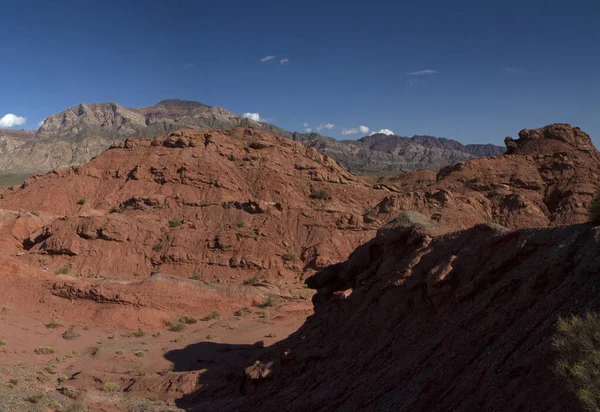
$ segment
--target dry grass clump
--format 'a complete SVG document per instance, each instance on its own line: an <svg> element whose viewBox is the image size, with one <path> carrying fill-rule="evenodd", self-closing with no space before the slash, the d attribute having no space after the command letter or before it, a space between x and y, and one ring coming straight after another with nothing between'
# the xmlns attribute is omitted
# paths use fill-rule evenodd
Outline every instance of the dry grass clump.
<svg viewBox="0 0 600 412"><path fill-rule="evenodd" d="M558 329L552 340L552 345L558 356L555 371L567 382L569 389L577 396L585 410L600 411L600 316L596 313L589 312L582 316L561 317L558 321Z"/></svg>

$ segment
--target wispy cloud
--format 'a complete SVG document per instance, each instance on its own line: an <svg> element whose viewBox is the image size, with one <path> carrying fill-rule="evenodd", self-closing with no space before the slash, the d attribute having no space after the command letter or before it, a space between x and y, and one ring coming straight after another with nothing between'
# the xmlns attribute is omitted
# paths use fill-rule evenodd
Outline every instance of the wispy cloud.
<svg viewBox="0 0 600 412"><path fill-rule="evenodd" d="M424 70L423 70L411 72L407 73L408 76L416 76L431 75L439 73L437 72L439 71L428 69Z"/></svg>
<svg viewBox="0 0 600 412"><path fill-rule="evenodd" d="M193 64L184 64L183 68L186 69L191 69L197 67Z"/></svg>
<svg viewBox="0 0 600 412"><path fill-rule="evenodd" d="M26 123L26 118L24 117L9 113L4 116L0 119L0 127L7 128L18 126L20 126Z"/></svg>
<svg viewBox="0 0 600 412"><path fill-rule="evenodd" d="M321 124L316 127L317 132L318 131L322 131L320 130L326 129L330 130L334 128L335 128L336 125L331 123L326 123L328 124Z"/></svg>
<svg viewBox="0 0 600 412"><path fill-rule="evenodd" d="M261 119L259 113L247 112L248 113L243 113L243 117L247 118L251 120L257 121L257 122L261 121Z"/></svg>
<svg viewBox="0 0 600 412"><path fill-rule="evenodd" d="M271 60L275 58L275 56L269 55L270 56L266 56L260 59L260 62L264 62L263 63Z"/></svg>
<svg viewBox="0 0 600 412"><path fill-rule="evenodd" d="M372 135L379 134L391 135L395 135L395 134L392 130L383 128L385 129L381 129L378 131L374 131L370 134Z"/></svg>
<svg viewBox="0 0 600 412"><path fill-rule="evenodd" d="M311 133L312 132L312 128L308 127L306 128L305 129L305 130L307 133Z"/></svg>
<svg viewBox="0 0 600 412"><path fill-rule="evenodd" d="M289 63L289 59L285 58L283 60L282 58L279 62L281 66L282 65Z"/></svg>
<svg viewBox="0 0 600 412"><path fill-rule="evenodd" d="M370 130L369 126L361 125L359 127L355 128L351 128L345 129L347 128L342 128L341 134L345 136L347 135L362 134L368 134Z"/></svg>

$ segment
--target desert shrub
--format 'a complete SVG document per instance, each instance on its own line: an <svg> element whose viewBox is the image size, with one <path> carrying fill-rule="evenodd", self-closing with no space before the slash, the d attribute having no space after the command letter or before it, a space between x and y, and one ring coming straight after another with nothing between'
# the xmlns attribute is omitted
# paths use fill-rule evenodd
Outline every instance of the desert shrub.
<svg viewBox="0 0 600 412"><path fill-rule="evenodd" d="M83 197L81 200L80 198L77 202L78 205L83 205L87 202L86 201Z"/></svg>
<svg viewBox="0 0 600 412"><path fill-rule="evenodd" d="M6 343L5 339L0 339L0 346L5 346L6 344Z"/></svg>
<svg viewBox="0 0 600 412"><path fill-rule="evenodd" d="M40 215L39 212L35 211L31 211L31 214L35 216L39 216Z"/></svg>
<svg viewBox="0 0 600 412"><path fill-rule="evenodd" d="M118 383L114 382L105 382L103 386L103 390L106 392L110 392L112 393L117 392L120 390L120 386Z"/></svg>
<svg viewBox="0 0 600 412"><path fill-rule="evenodd" d="M63 408L63 412L86 412L87 410L86 406L82 404L78 403L74 404L72 404L72 405L64 409Z"/></svg>
<svg viewBox="0 0 600 412"><path fill-rule="evenodd" d="M317 190L313 192L312 192L310 196L312 199L321 200L328 200L331 198L328 193L324 190Z"/></svg>
<svg viewBox="0 0 600 412"><path fill-rule="evenodd" d="M37 354L42 354L46 355L49 354L53 354L55 351L55 349L51 347L47 346L39 346L33 351Z"/></svg>
<svg viewBox="0 0 600 412"><path fill-rule="evenodd" d="M47 328L54 329L58 328L62 326L62 322L58 318L54 317L56 318L52 318L50 322L45 325Z"/></svg>
<svg viewBox="0 0 600 412"><path fill-rule="evenodd" d="M56 273L58 275L65 275L69 273L69 269L68 265L57 270Z"/></svg>
<svg viewBox="0 0 600 412"><path fill-rule="evenodd" d="M154 251L158 251L162 249L163 247L163 246L162 242L161 242L157 243L157 244L153 246L152 250Z"/></svg>
<svg viewBox="0 0 600 412"><path fill-rule="evenodd" d="M169 225L171 228L175 228L180 226L183 225L183 220L181 219L174 218L169 221Z"/></svg>
<svg viewBox="0 0 600 412"><path fill-rule="evenodd" d="M274 305L273 301L271 297L268 297L263 303L259 305L259 307L264 308L268 307L272 307Z"/></svg>
<svg viewBox="0 0 600 412"><path fill-rule="evenodd" d="M245 222L241 220L236 222L236 227L239 229L243 228L244 226L245 228Z"/></svg>
<svg viewBox="0 0 600 412"><path fill-rule="evenodd" d="M175 332L179 332L183 331L186 327L186 324L177 322L170 323L169 330Z"/></svg>
<svg viewBox="0 0 600 412"><path fill-rule="evenodd" d="M582 316L559 317L557 330L552 340L552 345L557 354L557 358L555 370L557 374L563 378L572 392L576 395L585 409L591 411L600 411L600 316L596 313L588 313Z"/></svg>
<svg viewBox="0 0 600 412"><path fill-rule="evenodd" d="M219 319L220 316L218 312L213 310L212 312L211 312L203 318L202 319L203 321L207 321Z"/></svg>
<svg viewBox="0 0 600 412"><path fill-rule="evenodd" d="M74 328L76 327L71 326L62 334L62 338L66 340L73 340L78 338L81 336L79 332Z"/></svg>
<svg viewBox="0 0 600 412"><path fill-rule="evenodd" d="M243 282L244 285L254 285L259 283L259 280L257 276L252 276L252 277L245 280Z"/></svg>
<svg viewBox="0 0 600 412"><path fill-rule="evenodd" d="M197 323L197 319L192 316L187 315L182 317L179 320L180 323L188 325L196 324Z"/></svg>
<svg viewBox="0 0 600 412"><path fill-rule="evenodd" d="M43 395L41 394L35 394L37 395L32 395L24 399L26 401L33 404L37 404L43 397Z"/></svg>
<svg viewBox="0 0 600 412"><path fill-rule="evenodd" d="M286 262L294 261L297 259L295 254L289 252L282 255L282 259Z"/></svg>
<svg viewBox="0 0 600 412"><path fill-rule="evenodd" d="M589 217L590 221L596 224L600 224L600 189L594 197L590 205L589 213Z"/></svg>
<svg viewBox="0 0 600 412"><path fill-rule="evenodd" d="M276 333L270 332L272 333L270 333L264 337L272 338L276 338Z"/></svg>
<svg viewBox="0 0 600 412"><path fill-rule="evenodd" d="M243 307L233 313L235 317L241 317L245 314L243 313L248 313L252 311L247 307Z"/></svg>
<svg viewBox="0 0 600 412"><path fill-rule="evenodd" d="M114 207L111 207L109 210L109 214L117 213L118 211L118 209Z"/></svg>
<svg viewBox="0 0 600 412"><path fill-rule="evenodd" d="M132 336L137 337L141 337L145 336L145 332L140 328L137 328L139 329L133 332L132 331Z"/></svg>
<svg viewBox="0 0 600 412"><path fill-rule="evenodd" d="M201 274L198 272L194 272L192 276L191 277L192 280L200 280L201 278Z"/></svg>

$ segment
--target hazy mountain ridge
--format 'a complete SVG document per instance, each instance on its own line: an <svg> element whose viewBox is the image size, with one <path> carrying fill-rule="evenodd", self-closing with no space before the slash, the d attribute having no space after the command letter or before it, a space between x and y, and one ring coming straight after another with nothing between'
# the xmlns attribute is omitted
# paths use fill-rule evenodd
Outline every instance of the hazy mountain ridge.
<svg viewBox="0 0 600 412"><path fill-rule="evenodd" d="M209 129L226 130L238 126L258 128L300 142L309 147L313 147L344 165L351 172L369 174L395 174L410 170L425 168L439 169L447 165L479 156L498 155L504 153L504 148L492 145L463 145L457 141L429 136L418 136L408 137L380 135L367 136L358 140L339 140L314 133L289 132L274 125L254 121L231 112L223 108L206 105L200 102L171 99L162 101L153 106L134 109L123 107L115 103L81 104L48 117L32 138L30 131L26 139L13 133L4 138L0 132L0 174L15 173L37 173L87 162L112 145L129 137L138 136L152 138L177 129Z"/></svg>

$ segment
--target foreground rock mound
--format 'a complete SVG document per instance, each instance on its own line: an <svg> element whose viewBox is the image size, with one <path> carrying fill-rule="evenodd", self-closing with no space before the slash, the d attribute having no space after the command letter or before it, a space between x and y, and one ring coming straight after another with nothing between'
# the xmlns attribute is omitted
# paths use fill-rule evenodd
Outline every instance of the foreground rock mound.
<svg viewBox="0 0 600 412"><path fill-rule="evenodd" d="M350 251L373 236L377 227L364 221L363 216L382 196L357 177L347 172L332 159L300 144L256 129L238 128L227 134L215 131L179 131L154 139L132 138L107 151L89 164L34 177L27 180L20 190L5 193L0 201L0 208L18 210L32 214L44 224L21 239L25 252L24 260L35 265L39 260L47 269L77 276L130 278L158 271L215 282L256 282L261 279L288 280L346 258Z"/></svg>
<svg viewBox="0 0 600 412"><path fill-rule="evenodd" d="M367 220L377 220L383 224L401 210L419 210L441 222L457 224L465 228L488 221L514 229L518 228L579 223L587 221L590 204L600 180L600 153L593 145L589 136L577 128L564 124L555 124L539 129L521 131L519 140L506 138L507 154L503 156L481 158L455 164L442 169L436 174L430 171L416 171L393 178L382 179L376 187L398 193L391 194L366 216Z"/></svg>
<svg viewBox="0 0 600 412"><path fill-rule="evenodd" d="M375 239L358 248L347 261L331 266L307 280L308 285L319 290L313 299L316 313L294 334L246 363L245 378L233 384L201 388L181 401L181 405L195 405L193 410L209 410L208 404L217 405L223 410L234 410L242 404L247 408L268 411L336 410L363 411L581 410L576 401L552 372L553 362L551 339L558 316L600 309L599 287L600 252L599 231L590 224L510 232L498 226L480 225L465 231L441 234L444 230L422 215L404 215L379 231ZM241 396L236 400L226 399L224 394ZM244 396L238 394L240 383Z"/></svg>

